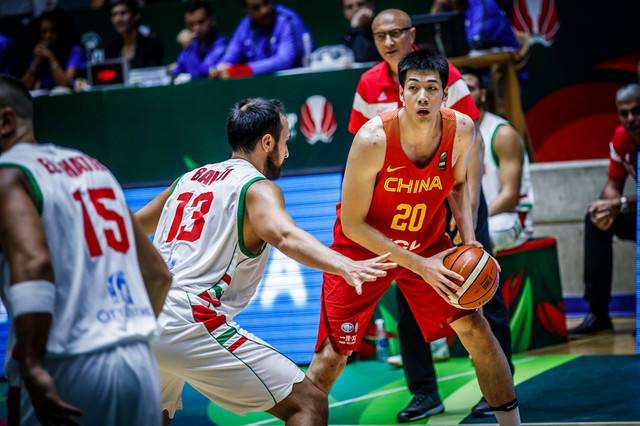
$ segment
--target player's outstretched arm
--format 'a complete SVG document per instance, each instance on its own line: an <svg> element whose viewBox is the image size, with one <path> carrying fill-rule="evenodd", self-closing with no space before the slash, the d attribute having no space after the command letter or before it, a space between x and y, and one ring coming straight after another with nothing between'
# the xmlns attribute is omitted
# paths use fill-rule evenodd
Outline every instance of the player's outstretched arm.
<svg viewBox="0 0 640 426"><path fill-rule="evenodd" d="M449 204L457 225L463 243L481 246L476 240L472 216L472 209L467 177L468 173L469 156L476 152L474 146L477 142L475 138L475 128L471 119L467 116L462 114L456 113L457 121L457 127L453 150L453 170L455 182L451 193L448 197Z"/></svg>
<svg viewBox="0 0 640 426"><path fill-rule="evenodd" d="M147 204L135 213L135 219L137 220L145 234L151 234L155 232L164 206L167 200L171 194L175 184L174 183L163 191Z"/></svg>
<svg viewBox="0 0 640 426"><path fill-rule="evenodd" d="M132 223L134 231L138 261L145 286L156 317L159 315L162 310L166 296L170 288L172 280L172 276L162 258L149 239L132 213L131 215Z"/></svg>
<svg viewBox="0 0 640 426"><path fill-rule="evenodd" d="M371 259L360 261L354 261L330 249L323 244L310 234L298 227L285 209L283 196L279 187L274 182L263 180L252 184L246 195L246 206L244 224L244 238L246 247L254 247L265 241L272 245L289 257L310 267L343 276L347 282L354 286L359 295L362 291L361 287L364 282L375 280L386 275L386 270L395 267L394 263L387 262L388 255L384 255Z"/></svg>
<svg viewBox="0 0 640 426"><path fill-rule="evenodd" d="M53 272L43 226L22 172L14 168L0 168L0 243L8 259L11 271L10 286L7 297L16 336L16 352L20 367L21 375L27 389L38 420L43 424L77 424L73 419L73 415L81 415L76 407L66 404L59 396L52 378L43 366L42 361L45 354L55 300L55 287L53 283Z"/></svg>

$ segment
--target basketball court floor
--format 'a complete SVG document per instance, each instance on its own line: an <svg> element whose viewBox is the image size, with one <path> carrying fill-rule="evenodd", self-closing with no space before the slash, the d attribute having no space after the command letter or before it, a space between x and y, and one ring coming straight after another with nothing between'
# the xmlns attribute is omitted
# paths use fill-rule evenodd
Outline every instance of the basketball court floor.
<svg viewBox="0 0 640 426"><path fill-rule="evenodd" d="M523 423L534 425L640 425L640 355L635 355L635 343L633 332L635 322L633 318L614 319L615 332L574 340L568 343L517 355L514 359L516 369L515 378ZM349 364L330 395L330 425L385 425L396 424L395 416L411 399L401 370L375 361L362 361ZM436 364L440 393L446 408L443 414L408 424L446 425L469 424L495 424L495 417L472 418L467 414L481 396L470 361L461 357ZM267 414L250 414L242 418L213 405L190 388L183 395L185 409L177 415L172 424L188 426L211 425L213 420L217 425L282 425L280 421ZM577 320L569 320L569 327L574 326Z"/></svg>
<svg viewBox="0 0 640 426"><path fill-rule="evenodd" d="M530 425L640 425L640 355L634 354L635 342L633 334L635 318L619 318L614 320L615 332L570 341L566 344L549 347L515 356L514 363L516 367L515 379L523 423ZM396 425L395 416L411 399L401 370L376 361L362 361L349 364L330 395L330 425ZM439 390L446 408L443 414L407 424L426 425L495 424L495 417L472 418L467 414L481 396L469 358L453 358L436 364ZM172 426L187 426L282 425L281 421L263 413L250 414L244 417L235 415L216 406L187 386L183 395L184 410L177 413ZM4 402L8 386L4 382L0 387L0 426L6 424L6 407ZM569 327L575 325L576 320L569 320Z"/></svg>

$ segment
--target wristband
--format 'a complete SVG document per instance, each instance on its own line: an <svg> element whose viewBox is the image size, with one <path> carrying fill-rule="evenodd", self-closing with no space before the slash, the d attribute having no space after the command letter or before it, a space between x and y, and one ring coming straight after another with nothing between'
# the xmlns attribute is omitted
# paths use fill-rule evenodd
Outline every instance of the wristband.
<svg viewBox="0 0 640 426"><path fill-rule="evenodd" d="M8 301L11 309L10 309L13 319L21 315L35 313L49 313L53 315L55 298L55 287L52 282L44 280L34 280L16 283L10 286L8 292Z"/></svg>

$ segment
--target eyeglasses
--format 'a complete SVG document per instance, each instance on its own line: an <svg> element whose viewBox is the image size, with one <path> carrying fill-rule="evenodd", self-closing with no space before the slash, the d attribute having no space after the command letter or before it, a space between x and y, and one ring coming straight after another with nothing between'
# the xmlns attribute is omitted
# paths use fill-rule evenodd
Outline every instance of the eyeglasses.
<svg viewBox="0 0 640 426"><path fill-rule="evenodd" d="M384 42L386 40L387 36L387 35L391 37L392 40L396 40L400 38L404 33L406 31L411 29L413 27L406 27L404 28L400 28L391 30L387 32L377 32L373 34L374 37L376 41L380 42Z"/></svg>

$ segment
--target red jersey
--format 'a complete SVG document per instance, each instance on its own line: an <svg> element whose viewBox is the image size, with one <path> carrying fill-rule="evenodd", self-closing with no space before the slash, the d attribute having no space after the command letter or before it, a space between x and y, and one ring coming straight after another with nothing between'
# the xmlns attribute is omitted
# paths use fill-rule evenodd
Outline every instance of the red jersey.
<svg viewBox="0 0 640 426"><path fill-rule="evenodd" d="M623 184L628 176L631 175L633 179L637 180L637 166L638 148L636 148L631 135L625 130L623 126L618 126L615 131L610 143L609 168L609 179L616 182Z"/></svg>
<svg viewBox="0 0 640 426"><path fill-rule="evenodd" d="M403 106L399 96L399 85L393 80L387 63L382 61L362 74L357 86L347 131L354 134L370 119L384 112L398 109ZM442 106L456 110L467 115L473 120L477 120L480 115L466 84L457 68L449 63L448 97Z"/></svg>
<svg viewBox="0 0 640 426"><path fill-rule="evenodd" d="M445 211L444 202L455 182L452 165L453 147L456 130L456 118L454 110L443 108L440 111L442 122L442 134L440 144L428 164L422 168L417 167L406 155L401 144L398 110L386 112L381 115L386 136L386 150L384 163L376 178L373 195L366 222L387 236L399 245L416 253L424 253L443 235L445 227ZM352 248L357 244L347 238L342 231L339 204L332 248ZM373 254L363 248L362 259Z"/></svg>

